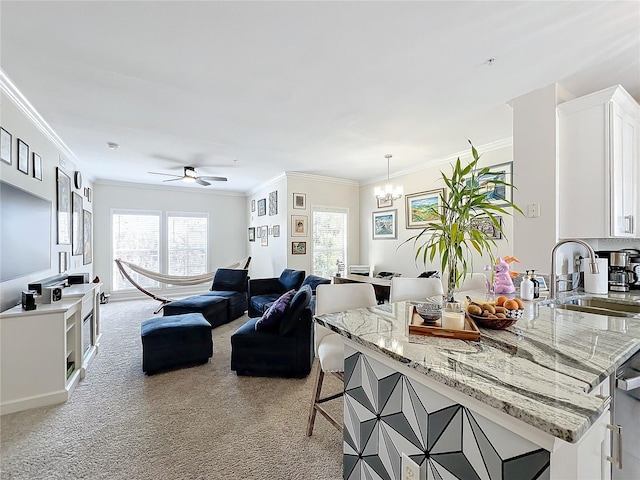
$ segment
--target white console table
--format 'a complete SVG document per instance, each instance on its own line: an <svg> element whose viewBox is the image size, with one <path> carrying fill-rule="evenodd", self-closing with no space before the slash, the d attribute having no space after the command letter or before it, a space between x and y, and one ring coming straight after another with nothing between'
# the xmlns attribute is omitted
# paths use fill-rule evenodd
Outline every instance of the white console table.
<svg viewBox="0 0 640 480"><path fill-rule="evenodd" d="M19 305L0 313L0 413L5 414L42 406L63 402L69 399L76 385L86 374L86 369L97 353L100 339L100 304L99 300L101 283L91 283L71 286L63 289L62 301L51 304L37 304L36 310L26 311ZM82 328L85 317L90 323L90 345L83 349Z"/></svg>

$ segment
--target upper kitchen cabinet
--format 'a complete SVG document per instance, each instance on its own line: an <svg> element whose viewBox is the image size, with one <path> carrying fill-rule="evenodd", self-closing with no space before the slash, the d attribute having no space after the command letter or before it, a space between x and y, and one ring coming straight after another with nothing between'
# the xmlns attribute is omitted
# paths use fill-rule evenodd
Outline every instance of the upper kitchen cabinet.
<svg viewBox="0 0 640 480"><path fill-rule="evenodd" d="M638 129L640 122L640 105L619 85L560 104L557 108L558 118L559 160L558 164L559 178L558 200L559 204L559 237L602 238L639 236L638 223L638 152L639 146Z"/></svg>

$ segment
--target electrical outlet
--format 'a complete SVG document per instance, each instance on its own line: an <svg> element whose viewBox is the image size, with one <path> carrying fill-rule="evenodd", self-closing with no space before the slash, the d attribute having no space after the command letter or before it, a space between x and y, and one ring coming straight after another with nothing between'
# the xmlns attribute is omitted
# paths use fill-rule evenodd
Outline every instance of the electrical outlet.
<svg viewBox="0 0 640 480"><path fill-rule="evenodd" d="M402 475L401 480L420 480L420 466L416 463L404 453L402 453L402 462L401 466L402 470Z"/></svg>

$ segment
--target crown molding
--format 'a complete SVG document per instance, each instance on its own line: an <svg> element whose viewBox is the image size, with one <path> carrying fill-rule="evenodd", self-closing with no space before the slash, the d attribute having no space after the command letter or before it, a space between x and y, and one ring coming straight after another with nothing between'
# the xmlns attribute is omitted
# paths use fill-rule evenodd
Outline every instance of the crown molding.
<svg viewBox="0 0 640 480"><path fill-rule="evenodd" d="M72 167L69 163L70 159L79 162L77 157L27 99L2 69L0 69L0 91L19 108L22 113L28 118L59 151L59 156L61 161L61 165L66 162L66 167Z"/></svg>
<svg viewBox="0 0 640 480"><path fill-rule="evenodd" d="M471 150L464 150L447 156L432 160L427 161L411 168L399 171L390 176L389 178L395 178L405 176L425 169L431 167L454 161L458 158L464 158L471 157ZM513 146L513 137L508 137L503 139L476 146L475 145L476 150L481 151L481 154L506 148ZM360 183L361 186L363 186L386 181L388 177L383 177L367 180Z"/></svg>
<svg viewBox="0 0 640 480"><path fill-rule="evenodd" d="M281 180L286 178L286 172L283 172L272 178L267 180L245 192L245 196L249 197L255 194Z"/></svg>
<svg viewBox="0 0 640 480"><path fill-rule="evenodd" d="M201 187L197 188L163 185L157 185L111 180L99 179L93 182L94 188L99 185L104 186L110 186L124 188L130 188L138 190L142 189L151 190L162 191L166 193L166 191L187 193L191 194L195 193L200 194L225 196L240 197L246 197L245 192L214 190Z"/></svg>
<svg viewBox="0 0 640 480"><path fill-rule="evenodd" d="M293 178L297 178L314 181L319 181L327 183L339 184L344 185L359 186L360 182L353 180L334 177L311 174L306 173L302 172L286 172L287 177Z"/></svg>

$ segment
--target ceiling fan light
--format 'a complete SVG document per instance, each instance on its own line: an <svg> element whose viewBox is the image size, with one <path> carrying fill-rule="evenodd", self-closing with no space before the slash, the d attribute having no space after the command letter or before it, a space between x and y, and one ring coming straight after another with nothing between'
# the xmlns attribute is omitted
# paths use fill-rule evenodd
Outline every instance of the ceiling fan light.
<svg viewBox="0 0 640 480"><path fill-rule="evenodd" d="M194 183L196 182L196 178L192 176L188 175L185 175L182 180L185 182L190 183Z"/></svg>

